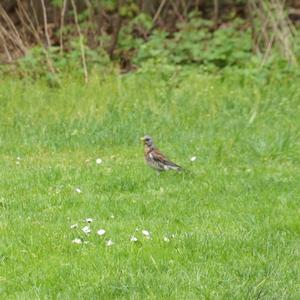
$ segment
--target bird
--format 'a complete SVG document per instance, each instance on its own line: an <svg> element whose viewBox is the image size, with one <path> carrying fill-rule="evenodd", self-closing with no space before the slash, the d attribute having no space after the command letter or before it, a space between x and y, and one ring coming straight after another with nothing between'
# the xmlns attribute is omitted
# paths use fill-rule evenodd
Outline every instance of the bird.
<svg viewBox="0 0 300 300"><path fill-rule="evenodd" d="M158 171L158 175L163 171L173 170L177 171L181 171L184 169L183 168L170 160L156 148L153 142L153 139L148 135L143 136L145 137L141 137L141 141L143 142L144 146L144 157L147 164L152 168Z"/></svg>

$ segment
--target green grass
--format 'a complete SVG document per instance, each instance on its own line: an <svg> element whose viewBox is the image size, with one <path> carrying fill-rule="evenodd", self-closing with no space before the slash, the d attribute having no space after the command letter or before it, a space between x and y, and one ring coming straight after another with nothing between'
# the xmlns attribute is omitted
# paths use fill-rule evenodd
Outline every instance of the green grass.
<svg viewBox="0 0 300 300"><path fill-rule="evenodd" d="M76 80L66 80L60 88L50 88L41 81L34 82L5 79L0 79L0 150L1 260L0 295L2 299L232 299L300 299L300 141L300 99L299 80L283 76L262 81L230 73L225 76L200 75L193 72L181 76L162 76L149 73L101 78L94 76L86 87ZM138 138L146 133L152 135L157 145L171 158L191 171L187 174L165 173L159 176L144 164L142 147ZM91 234L85 237L81 230L86 224L83 219L92 217ZM71 243L74 238L83 238L90 243L78 245ZM143 239L141 229L151 231L152 240ZM102 227L107 231L104 237L97 236L96 231ZM114 243L110 248L105 245L107 239L112 239ZM129 240L133 234L139 239L136 244ZM79 224L79 229L69 229L74 222ZM104 160L100 166L94 162L97 158ZM191 156L197 156L197 161L190 163ZM169 243L162 240L166 236L170 237ZM75 188L80 188L83 193L76 193Z"/></svg>

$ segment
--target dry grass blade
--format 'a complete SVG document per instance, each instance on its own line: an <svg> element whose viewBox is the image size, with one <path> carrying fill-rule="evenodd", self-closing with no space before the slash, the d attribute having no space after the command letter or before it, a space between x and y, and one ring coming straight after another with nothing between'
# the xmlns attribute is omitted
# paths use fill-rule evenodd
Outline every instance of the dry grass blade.
<svg viewBox="0 0 300 300"><path fill-rule="evenodd" d="M254 32L255 39L253 42L255 43L254 48L258 53L264 53L263 64L266 62L274 49L278 49L287 60L292 64L297 64L297 60L294 52L293 37L295 30L285 12L284 5L284 1L278 0L263 1L249 0L249 5L252 16L258 24L256 26L252 25Z"/></svg>
<svg viewBox="0 0 300 300"><path fill-rule="evenodd" d="M7 29L0 23L0 27L2 28L2 33L11 41L14 46L20 49L23 54L26 54L26 47L23 42L20 36L18 31L15 26L13 22L4 9L0 3L0 15L6 24L9 29L10 29L8 33Z"/></svg>
<svg viewBox="0 0 300 300"><path fill-rule="evenodd" d="M47 17L47 13L44 0L41 0L41 3L43 11L44 28L45 35L47 42L48 47L51 47L51 43L48 31L48 24Z"/></svg>
<svg viewBox="0 0 300 300"><path fill-rule="evenodd" d="M166 0L163 0L160 5L155 14L153 18L153 22L152 20L153 24L154 24L157 20L166 2Z"/></svg>
<svg viewBox="0 0 300 300"><path fill-rule="evenodd" d="M30 18L26 10L23 5L22 1L21 0L17 0L18 7L16 11L17 14L21 23L25 30L35 38L36 42L40 43L40 38L37 31Z"/></svg>
<svg viewBox="0 0 300 300"><path fill-rule="evenodd" d="M87 67L86 63L84 46L83 41L83 36L81 32L80 26L78 20L77 8L75 3L74 0L71 0L72 8L73 6L74 16L75 22L77 30L79 36L81 55L82 61L84 73L85 82L87 83L88 81L88 74Z"/></svg>
<svg viewBox="0 0 300 300"><path fill-rule="evenodd" d="M55 74L55 70L51 59L48 51L45 47L40 37L38 30L34 25L32 21L21 0L18 0L17 3L18 3L19 13L19 18L23 21L21 21L23 25L35 38L37 43L40 44L41 48L43 49L43 53L45 54L46 61L50 72L54 74Z"/></svg>
<svg viewBox="0 0 300 300"><path fill-rule="evenodd" d="M3 35L0 29L0 36L1 44L7 57L7 61L10 63L12 62L12 58L8 49L7 45L6 40Z"/></svg>
<svg viewBox="0 0 300 300"><path fill-rule="evenodd" d="M62 9L61 13L60 24L60 52L62 55L63 51L63 35L64 21L65 15L67 4L67 0L64 0Z"/></svg>

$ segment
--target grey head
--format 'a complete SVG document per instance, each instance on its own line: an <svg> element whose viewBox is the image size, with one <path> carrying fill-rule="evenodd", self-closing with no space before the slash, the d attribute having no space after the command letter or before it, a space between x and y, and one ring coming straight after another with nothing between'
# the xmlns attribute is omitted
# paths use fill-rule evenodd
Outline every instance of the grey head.
<svg viewBox="0 0 300 300"><path fill-rule="evenodd" d="M153 140L149 135L145 135L145 136L141 138L141 140L143 143L143 144L148 146L149 147L154 147Z"/></svg>

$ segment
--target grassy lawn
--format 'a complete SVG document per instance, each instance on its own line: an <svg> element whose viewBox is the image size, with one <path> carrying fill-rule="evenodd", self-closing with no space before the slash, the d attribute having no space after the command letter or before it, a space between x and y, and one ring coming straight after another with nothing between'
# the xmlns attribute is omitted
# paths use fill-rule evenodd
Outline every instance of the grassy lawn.
<svg viewBox="0 0 300 300"><path fill-rule="evenodd" d="M273 77L262 80L231 74L220 76L200 75L193 72L180 76L170 76L148 73L100 78L95 75L87 86L75 80L66 80L61 87L51 88L41 81L33 82L0 78L0 171L1 246L0 295L2 299L268 299L300 299L300 293L300 98L299 79ZM159 176L143 163L143 148L138 138L146 134L151 135L159 148L173 160L192 172L180 174L169 172ZM91 233L86 236L82 231L87 218L92 218ZM142 230L150 231L150 240L143 236ZM82 244L71 243L75 238L81 238ZM97 235L99 228L107 232L101 236ZM70 225L78 223L78 228L70 229ZM102 159L102 164L95 164L98 158ZM137 238L136 243L130 240L133 235ZM112 240L113 245L107 246L107 240ZM191 162L193 155L198 158Z"/></svg>

